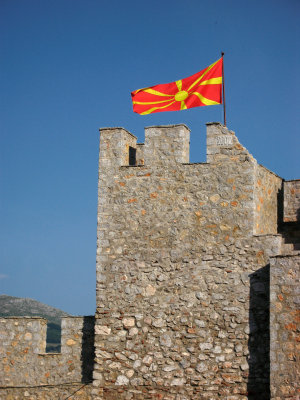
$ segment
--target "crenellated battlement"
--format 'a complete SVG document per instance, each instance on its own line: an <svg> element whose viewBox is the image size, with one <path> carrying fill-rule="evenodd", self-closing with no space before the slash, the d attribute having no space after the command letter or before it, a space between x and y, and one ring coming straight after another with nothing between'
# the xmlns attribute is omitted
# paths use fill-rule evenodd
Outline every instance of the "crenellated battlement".
<svg viewBox="0 0 300 400"><path fill-rule="evenodd" d="M133 166L139 166L143 165L153 167L165 164L185 164L189 163L190 140L190 130L185 124L176 124L178 125L155 126L145 127L145 143L137 144L137 138L131 133L123 128L100 128L100 158L102 167ZM220 123L212 122L207 124L207 163L216 163L229 161L234 162L241 161L239 162L249 161L256 162L252 156L239 142L234 132L229 130Z"/></svg>
<svg viewBox="0 0 300 400"><path fill-rule="evenodd" d="M137 144L137 138L124 128L100 128L100 159L102 167L123 166L131 165L129 166L143 165L148 166L161 165L165 163L185 163L189 162L189 156L190 130L183 124L178 125L145 127L145 143L141 144Z"/></svg>
<svg viewBox="0 0 300 400"><path fill-rule="evenodd" d="M244 146L241 145L239 141L234 132L230 130L226 127L220 123L211 122L206 124L207 128L207 138L206 142L207 146L206 152L207 156L207 163L234 162L243 162L247 161L255 163L257 162Z"/></svg>
<svg viewBox="0 0 300 400"><path fill-rule="evenodd" d="M161 169L160 175L164 182L153 186L151 202L157 193L157 204L162 196L169 193L170 188L164 191L164 186L173 181L172 186L182 185L183 190L191 190L186 183L195 178L201 194L201 198L205 199L204 205L194 211L202 214L199 220L204 230L206 226L216 225L215 232L221 235L225 233L226 229L220 231L220 221L223 221L222 226L228 226L228 220L235 216L235 235L276 233L278 221L277 198L282 185L282 179L260 165L240 142L234 132L217 122L207 123L207 163L189 164L190 130L183 124L164 126L145 127L145 144L137 144L136 137L123 128L100 128L99 188L99 213L103 208L105 193L109 187L111 192L113 182L118 182L117 186L122 193L121 203L127 202L125 209L129 206L128 212L135 212L142 200L147 205L147 200L140 177L148 176L147 182L152 182L159 169ZM129 169L119 169L125 167L138 167L132 169L128 180ZM176 204L181 204L182 198L176 198ZM213 208L215 214L210 214Z"/></svg>

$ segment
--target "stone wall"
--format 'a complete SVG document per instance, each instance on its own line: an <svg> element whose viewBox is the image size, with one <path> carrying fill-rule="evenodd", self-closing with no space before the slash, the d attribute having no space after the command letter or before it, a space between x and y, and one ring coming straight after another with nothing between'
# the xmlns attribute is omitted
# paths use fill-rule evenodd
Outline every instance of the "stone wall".
<svg viewBox="0 0 300 400"><path fill-rule="evenodd" d="M185 125L146 128L143 150L144 165L130 166L126 163L127 146L137 147L132 135L122 128L102 129L100 137L97 271L97 305L95 335L96 358L93 396L99 400L105 391L105 399L133 399L156 398L175 399L267 399L269 395L269 257L280 253L281 235L253 236L258 218L265 233L276 233L275 222L277 215L268 223L268 212L276 207L276 193L281 184L281 179L259 168L256 161L240 143L235 135L220 124L211 123L207 128L207 163L188 164L189 131ZM257 174L262 175L266 189L259 195L267 197L259 218L256 210L257 200Z"/></svg>
<svg viewBox="0 0 300 400"><path fill-rule="evenodd" d="M284 222L300 222L300 179L296 180L286 181L284 183Z"/></svg>
<svg viewBox="0 0 300 400"><path fill-rule="evenodd" d="M34 387L0 387L0 396L1 400L65 400L69 399L76 400L89 400L93 397L91 393L93 387L92 384L74 383L69 384L41 385Z"/></svg>
<svg viewBox="0 0 300 400"><path fill-rule="evenodd" d="M19 398L30 397L34 393L38 396L31 398L55 398L52 393L57 393L61 390L70 394L92 380L92 375L94 356L94 317L70 317L62 319L61 353L45 353L46 339L46 320L38 317L12 317L0 319L0 335L1 339L0 358L0 398ZM82 395L90 389L84 388L79 394Z"/></svg>
<svg viewBox="0 0 300 400"><path fill-rule="evenodd" d="M234 400L297 400L297 361L299 321L297 296L300 232L296 228L299 208L298 181L284 182L284 217L282 222L282 179L260 165L239 142L234 133L218 123L208 123L207 128L207 163L189 163L190 131L185 125L147 127L145 131L145 144L137 144L135 136L122 128L101 128L100 143L98 202L96 316L63 318L61 353L45 353L46 333L46 320L39 318L0 318L0 398L10 400L27 398L32 400L47 399L142 400L146 399L177 400L211 399ZM279 221L281 234L276 233Z"/></svg>
<svg viewBox="0 0 300 400"><path fill-rule="evenodd" d="M282 179L261 165L257 165L255 180L255 211L254 234L276 234L280 215L278 208L278 204L280 204L279 197L282 191Z"/></svg>
<svg viewBox="0 0 300 400"><path fill-rule="evenodd" d="M271 277L270 282L271 315L270 321L271 345L270 349L271 363L271 395L273 400L289 399L294 400L299 398L300 387L299 382L299 352L300 348L299 341L300 319L299 300L299 290L300 278L299 274L300 264L300 252L298 256L285 256L272 258L270 263L271 267L270 272Z"/></svg>

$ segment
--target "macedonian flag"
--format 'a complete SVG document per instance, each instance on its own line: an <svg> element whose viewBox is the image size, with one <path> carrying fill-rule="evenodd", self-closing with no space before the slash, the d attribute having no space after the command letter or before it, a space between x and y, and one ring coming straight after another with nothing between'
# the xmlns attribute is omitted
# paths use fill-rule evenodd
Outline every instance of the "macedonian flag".
<svg viewBox="0 0 300 400"><path fill-rule="evenodd" d="M222 79L223 57L208 67L197 73L189 77L166 84L161 84L154 86L136 90L131 93L133 105L133 111L139 114L144 115L152 113L167 111L177 111L195 107L222 104Z"/></svg>

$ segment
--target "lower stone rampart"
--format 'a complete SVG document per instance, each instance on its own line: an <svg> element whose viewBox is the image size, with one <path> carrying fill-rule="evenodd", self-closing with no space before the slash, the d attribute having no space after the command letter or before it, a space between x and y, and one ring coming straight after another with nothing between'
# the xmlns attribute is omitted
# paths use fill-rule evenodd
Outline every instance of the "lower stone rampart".
<svg viewBox="0 0 300 400"><path fill-rule="evenodd" d="M300 303L299 294L300 277L299 273L300 267L300 252L298 255L282 256L271 258L270 269L270 301L271 307L270 324L271 344L270 348L271 368L271 399L276 400L287 399L298 400L300 395L299 375L300 371L299 357L300 343L299 333L300 329L300 311L299 307Z"/></svg>
<svg viewBox="0 0 300 400"><path fill-rule="evenodd" d="M54 385L45 386L29 387L19 388L15 387L7 388L9 387L1 388L0 386L0 399L3 400L58 400L65 400L69 399L76 400L89 400L93 397L91 397L92 384L72 383L68 384Z"/></svg>
<svg viewBox="0 0 300 400"><path fill-rule="evenodd" d="M45 353L46 339L46 320L38 317L9 317L0 319L0 335L1 339L0 356L0 399L16 399L20 398L38 399L43 398L48 399L65 398L57 393L67 393L71 394L79 390L78 398L89 398L89 390L85 385L92 381L92 376L94 357L94 317L68 317L62 319L61 353Z"/></svg>

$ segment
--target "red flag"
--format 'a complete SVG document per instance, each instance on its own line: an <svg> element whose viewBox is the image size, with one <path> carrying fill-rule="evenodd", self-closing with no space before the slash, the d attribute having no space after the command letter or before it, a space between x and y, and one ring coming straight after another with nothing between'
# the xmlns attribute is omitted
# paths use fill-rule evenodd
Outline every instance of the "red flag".
<svg viewBox="0 0 300 400"><path fill-rule="evenodd" d="M222 104L222 73L223 57L210 66L191 76L171 83L158 85L146 88L136 90L131 93L133 105L133 111L139 114L144 115L157 112L170 111L177 111L195 107L211 105Z"/></svg>

